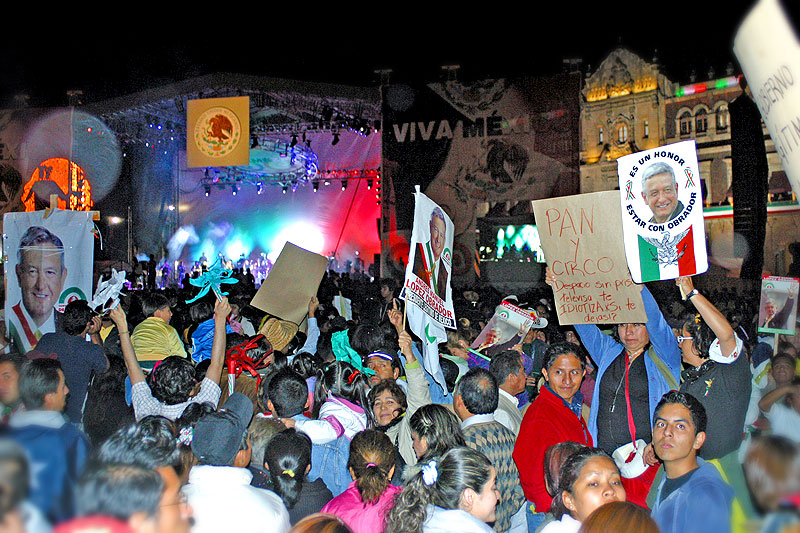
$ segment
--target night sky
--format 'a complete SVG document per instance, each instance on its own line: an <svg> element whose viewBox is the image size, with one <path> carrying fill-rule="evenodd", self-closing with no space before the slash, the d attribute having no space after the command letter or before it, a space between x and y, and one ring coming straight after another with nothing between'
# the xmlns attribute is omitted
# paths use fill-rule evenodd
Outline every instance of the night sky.
<svg viewBox="0 0 800 533"><path fill-rule="evenodd" d="M185 13L120 13L109 21L90 24L73 15L66 15L66 20L76 20L75 28L54 16L47 22L28 20L16 27L6 25L0 47L0 108L9 107L15 94L29 94L31 107L67 104L66 90L82 88L89 103L213 72L230 72L364 86L378 85L375 69L393 68L392 81L437 81L441 65L460 64L459 80L558 73L565 58L582 58L584 67L596 68L609 51L620 43L650 62L656 54L665 73L673 80L686 84L693 69L700 80L706 79L709 67L715 68L715 77L722 77L729 62L740 71L732 52L733 37L739 24L753 2L740 0L699 2L601 2L592 7L579 7L577 2L546 3L532 3L523 8L504 3L501 12L452 3L453 16L434 16L429 9L414 8L410 3L374 3L364 9L348 4L327 14L296 2L281 8L260 7L218 19L216 14L201 23L196 12L188 19ZM783 0L791 20L796 28L800 2Z"/></svg>

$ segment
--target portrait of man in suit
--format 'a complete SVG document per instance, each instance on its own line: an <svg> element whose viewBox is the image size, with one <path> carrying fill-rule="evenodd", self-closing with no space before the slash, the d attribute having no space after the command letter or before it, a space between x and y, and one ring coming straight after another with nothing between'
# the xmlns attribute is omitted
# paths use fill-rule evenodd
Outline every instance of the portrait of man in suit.
<svg viewBox="0 0 800 533"><path fill-rule="evenodd" d="M441 255L444 249L446 241L446 225L444 213L437 207L431 212L430 223L430 240L426 243L418 243L415 251L413 273L429 285L440 298L446 299L446 290L448 278L447 267L441 259Z"/></svg>

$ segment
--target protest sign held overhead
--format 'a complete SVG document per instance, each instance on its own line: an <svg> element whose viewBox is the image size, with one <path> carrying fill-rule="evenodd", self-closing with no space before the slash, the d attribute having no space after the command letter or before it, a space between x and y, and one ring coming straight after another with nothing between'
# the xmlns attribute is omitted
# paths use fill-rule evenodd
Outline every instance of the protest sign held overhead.
<svg viewBox="0 0 800 533"><path fill-rule="evenodd" d="M404 284L400 297L406 301L406 310L408 323L411 329L423 342L423 367L446 389L444 379L438 360L438 344L447 341L445 328L455 329L456 325L450 283L451 276L452 248L454 233L453 223L440 207L417 189L415 195L415 206L414 223Z"/></svg>
<svg viewBox="0 0 800 533"><path fill-rule="evenodd" d="M489 358L500 352L512 349L516 345L522 343L527 333L531 328L538 329L546 328L548 322L546 318L537 316L535 311L523 309L506 300L504 300L496 309L494 314L470 347L474 350Z"/></svg>
<svg viewBox="0 0 800 533"><path fill-rule="evenodd" d="M793 336L795 333L797 313L799 281L795 278L771 276L765 276L762 281L758 323L758 332L765 333L785 334Z"/></svg>
<svg viewBox="0 0 800 533"><path fill-rule="evenodd" d="M703 212L703 199L694 141L684 141L620 157L617 161L620 190L622 225L627 261L632 279L637 283L649 281L674 279L680 276L690 276L702 273L708 269Z"/></svg>
<svg viewBox="0 0 800 533"><path fill-rule="evenodd" d="M599 192L534 201L533 206L540 237L547 262L557 278L556 284L553 288L559 323L563 325L601 323L646 322L646 317L639 287L632 280L627 267L622 240L618 195L616 191Z"/></svg>

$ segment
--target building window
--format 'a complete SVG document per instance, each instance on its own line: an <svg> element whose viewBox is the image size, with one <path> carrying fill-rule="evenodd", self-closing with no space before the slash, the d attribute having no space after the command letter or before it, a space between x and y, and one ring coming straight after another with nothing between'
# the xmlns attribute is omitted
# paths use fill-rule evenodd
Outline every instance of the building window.
<svg viewBox="0 0 800 533"><path fill-rule="evenodd" d="M648 138L649 136L649 121L645 120L644 123L644 138Z"/></svg>
<svg viewBox="0 0 800 533"><path fill-rule="evenodd" d="M692 130L692 117L688 111L682 114L679 119L680 131L680 135L683 136L690 135Z"/></svg>
<svg viewBox="0 0 800 533"><path fill-rule="evenodd" d="M600 132L597 137L597 144L603 144L603 128L600 128Z"/></svg>
<svg viewBox="0 0 800 533"><path fill-rule="evenodd" d="M619 124L617 131L617 140L618 144L622 144L628 141L628 129L626 124Z"/></svg>
<svg viewBox="0 0 800 533"><path fill-rule="evenodd" d="M695 116L695 128L697 134L706 134L708 127L708 115L706 109L700 109Z"/></svg>
<svg viewBox="0 0 800 533"><path fill-rule="evenodd" d="M716 131L724 131L728 129L729 123L729 112L727 106L723 105L717 109L716 114Z"/></svg>

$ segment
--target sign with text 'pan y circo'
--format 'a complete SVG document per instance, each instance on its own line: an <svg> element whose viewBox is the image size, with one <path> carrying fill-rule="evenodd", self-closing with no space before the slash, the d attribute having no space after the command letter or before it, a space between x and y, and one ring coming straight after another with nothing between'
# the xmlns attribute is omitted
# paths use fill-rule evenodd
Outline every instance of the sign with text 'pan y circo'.
<svg viewBox="0 0 800 533"><path fill-rule="evenodd" d="M546 260L556 279L553 289L559 323L563 325L580 324L608 324L647 321L639 288L633 281L628 271L622 241L621 222L617 191L607 191L595 193L560 197L534 201L533 207Z"/></svg>
<svg viewBox="0 0 800 533"><path fill-rule="evenodd" d="M626 256L631 276L636 283L671 279L703 273L708 269L703 213L703 201L695 145L692 139L620 157L617 161L620 187L619 195Z"/></svg>

